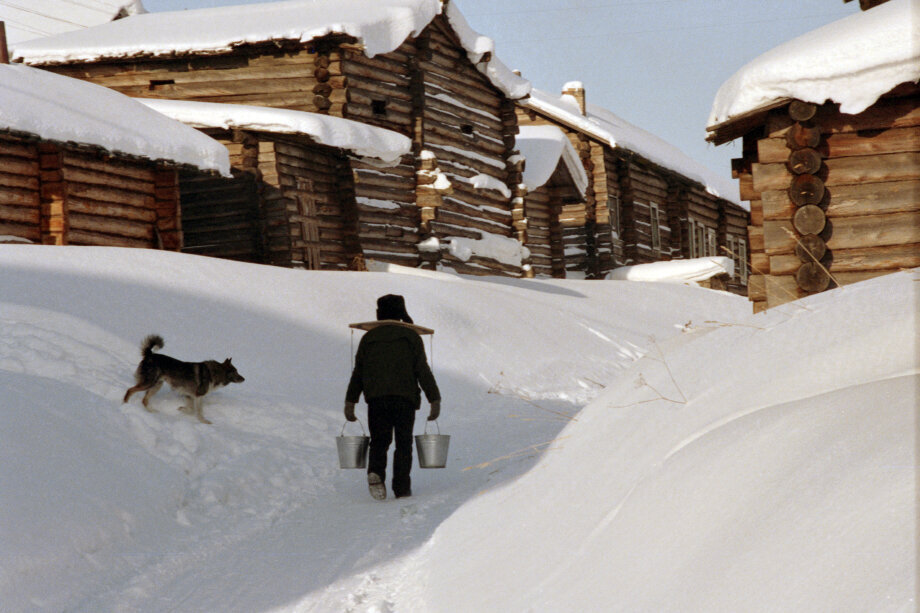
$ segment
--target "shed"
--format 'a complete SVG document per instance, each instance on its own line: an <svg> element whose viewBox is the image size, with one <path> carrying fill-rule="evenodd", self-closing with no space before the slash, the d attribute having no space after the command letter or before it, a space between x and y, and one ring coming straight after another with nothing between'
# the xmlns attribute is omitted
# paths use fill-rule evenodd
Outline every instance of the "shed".
<svg viewBox="0 0 920 613"><path fill-rule="evenodd" d="M565 237L565 225L571 225L578 212L584 210L585 193L588 186L588 177L572 144L560 129L551 125L521 127L517 139L517 147L523 158L522 184L526 190L523 196L523 216L515 222L519 238L530 252L531 276L547 276L562 278L567 276L567 264L576 275L584 275L584 238L572 233Z"/></svg>
<svg viewBox="0 0 920 613"><path fill-rule="evenodd" d="M750 238L753 275L749 295L758 311L814 293L920 264L920 48L917 44L920 4L915 0L893 0L866 11L854 14L777 47L747 64L720 87L708 122L709 140L718 145L742 137L742 157L733 161L733 171L740 180L742 198L751 202Z"/></svg>
<svg viewBox="0 0 920 613"><path fill-rule="evenodd" d="M160 248L178 250L183 244L178 189L179 169L216 174L229 172L227 152L220 144L193 129L165 117L120 94L98 86L24 66L0 64L0 82L4 103L0 109L0 235L16 237L36 243Z"/></svg>
<svg viewBox="0 0 920 613"><path fill-rule="evenodd" d="M410 149L411 141L398 133L341 118L296 111L255 106L154 99L139 100L151 108L198 129L224 144L229 149L233 178L211 177L185 173L179 177L186 251L237 260L308 269L353 269L361 267L362 225L358 223L353 164L382 168L397 163Z"/></svg>
<svg viewBox="0 0 920 613"><path fill-rule="evenodd" d="M472 31L453 2L434 0L299 0L139 15L86 30L16 45L12 59L113 88L131 96L256 105L327 114L395 131L413 140L412 152L387 170L356 164L355 175L359 222L364 226L363 257L408 265L437 265L443 258L463 273L521 275L521 267L478 252L463 262L452 258L450 250L418 250L421 243L431 238L446 246L453 238L475 241L513 240L511 199L520 177L511 163L517 124L513 100L527 96L531 84L508 70L495 55L492 41Z"/></svg>
<svg viewBox="0 0 920 613"><path fill-rule="evenodd" d="M665 141L629 123L603 107L587 103L583 85L579 82L569 82L559 97L536 89L517 106L521 125L556 125L566 133L578 152L589 179L583 210L574 212L571 233L577 227L583 237L586 255L583 270L588 276L601 278L616 267L674 259L729 255L736 261L732 290L743 294L746 281L746 230L748 211L728 198L733 189L731 184Z"/></svg>

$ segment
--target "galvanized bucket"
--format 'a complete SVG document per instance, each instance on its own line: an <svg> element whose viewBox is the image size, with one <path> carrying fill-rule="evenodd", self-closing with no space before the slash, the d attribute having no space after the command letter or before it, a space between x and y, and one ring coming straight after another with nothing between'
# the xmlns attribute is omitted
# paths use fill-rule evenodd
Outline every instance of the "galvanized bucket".
<svg viewBox="0 0 920 613"><path fill-rule="evenodd" d="M336 441L340 468L345 469L357 469L366 468L367 464L367 459L370 437L366 435L363 425L359 420L362 430L362 436L344 436L344 429L348 422L343 425L341 436L336 437Z"/></svg>
<svg viewBox="0 0 920 613"><path fill-rule="evenodd" d="M431 434L427 433L428 425L426 421L425 433L420 435L416 435L415 438L419 463L420 468L445 468L447 460L450 436L440 434L439 427L435 420L435 424L439 431L435 434Z"/></svg>

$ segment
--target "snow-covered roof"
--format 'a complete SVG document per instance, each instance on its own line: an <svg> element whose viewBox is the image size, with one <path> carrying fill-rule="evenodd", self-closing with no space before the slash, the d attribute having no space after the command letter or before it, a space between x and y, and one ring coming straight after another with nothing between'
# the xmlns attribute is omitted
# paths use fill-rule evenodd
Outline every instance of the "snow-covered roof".
<svg viewBox="0 0 920 613"><path fill-rule="evenodd" d="M556 96L534 88L529 98L521 101L521 105L553 118L574 129L582 132L614 147L619 147L635 153L658 165L669 169L703 185L710 193L738 204L737 190L730 181L691 158L673 145L654 135L626 121L603 107L591 104L586 106L586 115L581 114L577 100L571 95Z"/></svg>
<svg viewBox="0 0 920 613"><path fill-rule="evenodd" d="M33 135L46 140L96 146L111 152L193 166L229 175L229 154L219 142L190 127L168 118L125 96L107 88L26 66L0 64L0 130Z"/></svg>
<svg viewBox="0 0 920 613"><path fill-rule="evenodd" d="M20 0L16 2L0 2L0 21L5 22L8 44L12 45L20 42L37 38L51 36L108 22L120 17L145 13L141 0L68 0Z"/></svg>
<svg viewBox="0 0 920 613"><path fill-rule="evenodd" d="M715 256L700 258L656 262L616 268L607 275L607 279L649 282L684 283L701 282L718 275L726 274L730 276L734 275L734 263L732 259L724 256Z"/></svg>
<svg viewBox="0 0 920 613"><path fill-rule="evenodd" d="M407 39L420 33L443 9L441 0L289 0L282 2L254 4L143 14L109 23L90 29L16 45L12 49L12 60L37 65L141 56L151 57L181 54L227 52L240 45L276 41L308 41L330 34L344 34L357 38L369 57L393 51ZM448 3L446 17L460 38L471 59L496 87L513 98L525 97L530 89L530 83L512 72L494 56L494 42L473 32L453 3Z"/></svg>
<svg viewBox="0 0 920 613"><path fill-rule="evenodd" d="M389 163L394 163L411 150L411 140L405 136L392 131L341 118L299 111L247 105L154 99L135 99L139 102L171 118L197 128L247 129L267 132L306 135L319 144L345 149L359 156L379 159Z"/></svg>
<svg viewBox="0 0 920 613"><path fill-rule="evenodd" d="M902 83L920 81L920 0L892 0L867 11L861 11L787 42L758 57L744 66L721 86L714 101L707 125L711 131L741 116L789 99L796 99L821 104L828 100L839 103L841 113L856 114L868 108L882 95Z"/></svg>
<svg viewBox="0 0 920 613"><path fill-rule="evenodd" d="M519 133L516 137L516 147L526 161L523 174L523 183L529 191L536 190L550 180L561 159L572 177L579 192L584 196L588 185L588 177L577 153L566 135L557 126L544 125L540 126L521 126Z"/></svg>

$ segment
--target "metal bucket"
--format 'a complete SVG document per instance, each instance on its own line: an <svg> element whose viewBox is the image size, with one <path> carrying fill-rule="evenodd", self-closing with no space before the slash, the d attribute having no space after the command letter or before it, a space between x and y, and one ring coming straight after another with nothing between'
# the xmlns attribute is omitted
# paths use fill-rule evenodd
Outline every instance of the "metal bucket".
<svg viewBox="0 0 920 613"><path fill-rule="evenodd" d="M428 425L426 421L426 430L424 434L416 435L415 438L419 463L420 468L445 468L447 460L450 436L440 434L438 425L438 434L430 434L426 431Z"/></svg>
<svg viewBox="0 0 920 613"><path fill-rule="evenodd" d="M360 436L345 436L344 432L347 421L342 430L342 434L336 438L336 442L340 468L345 469L357 469L366 468L367 464L367 459L370 437L365 434L363 425L361 425L363 434Z"/></svg>

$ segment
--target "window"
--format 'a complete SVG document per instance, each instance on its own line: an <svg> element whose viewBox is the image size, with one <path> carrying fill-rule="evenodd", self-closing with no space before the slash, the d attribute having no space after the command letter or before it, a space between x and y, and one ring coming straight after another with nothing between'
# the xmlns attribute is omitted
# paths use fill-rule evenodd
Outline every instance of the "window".
<svg viewBox="0 0 920 613"><path fill-rule="evenodd" d="M165 79L161 80L149 80L149 91L163 90L172 90L175 83L174 79Z"/></svg>
<svg viewBox="0 0 920 613"><path fill-rule="evenodd" d="M749 271L747 257L747 244L744 238L739 238L738 242L739 260L740 258L741 283L747 284Z"/></svg>
<svg viewBox="0 0 920 613"><path fill-rule="evenodd" d="M374 115L380 117L385 117L387 113L386 110L387 104L387 100L372 100L371 104L371 108Z"/></svg>
<svg viewBox="0 0 920 613"><path fill-rule="evenodd" d="M661 251L660 217L659 206L654 203L650 203L650 220L651 226L650 230L651 234L652 250L657 253Z"/></svg>
<svg viewBox="0 0 920 613"><path fill-rule="evenodd" d="M700 222L693 218L689 218L689 225L690 257L695 258L703 257L707 255L706 248L706 227Z"/></svg>
<svg viewBox="0 0 920 613"><path fill-rule="evenodd" d="M621 232L620 219L619 200L618 196L612 195L607 198L608 213L612 239L619 239Z"/></svg>
<svg viewBox="0 0 920 613"><path fill-rule="evenodd" d="M715 229L707 228L706 233L706 256L713 256L717 255L717 235Z"/></svg>

